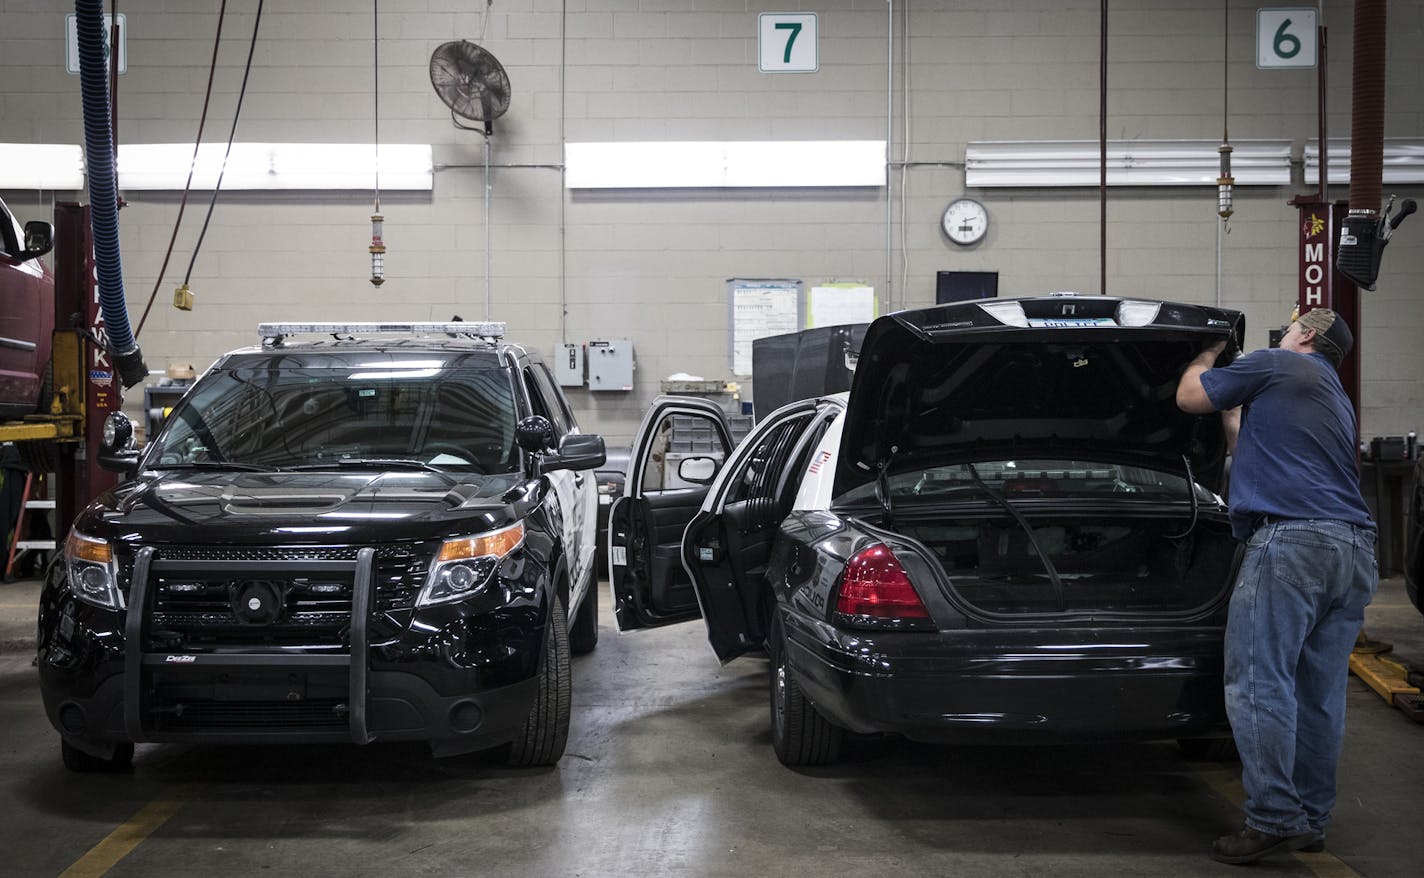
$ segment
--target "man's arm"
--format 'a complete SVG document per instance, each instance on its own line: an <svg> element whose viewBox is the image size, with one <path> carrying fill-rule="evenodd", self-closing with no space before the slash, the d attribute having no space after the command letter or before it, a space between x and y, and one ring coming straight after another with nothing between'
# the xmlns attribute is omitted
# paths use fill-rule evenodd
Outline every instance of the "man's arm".
<svg viewBox="0 0 1424 878"><path fill-rule="evenodd" d="M1226 440L1228 453L1234 455L1241 426L1241 406L1221 411L1221 418Z"/></svg>
<svg viewBox="0 0 1424 878"><path fill-rule="evenodd" d="M1218 410L1207 395L1201 381L1201 375L1212 368L1219 355L1224 351L1226 343L1224 340L1202 350L1187 367L1180 379L1176 394L1176 401L1179 408L1188 413L1195 414L1206 414Z"/></svg>

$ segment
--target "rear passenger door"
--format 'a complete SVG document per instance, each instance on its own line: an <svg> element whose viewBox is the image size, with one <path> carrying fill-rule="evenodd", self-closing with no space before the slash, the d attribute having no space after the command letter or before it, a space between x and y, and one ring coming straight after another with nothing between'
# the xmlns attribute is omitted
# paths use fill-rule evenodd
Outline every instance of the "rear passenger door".
<svg viewBox="0 0 1424 878"><path fill-rule="evenodd" d="M733 442L727 417L719 405L698 397L660 396L654 400L633 440L624 492L610 507L608 532L611 588L616 618L621 631L666 625L699 617L697 597L680 557L683 532L702 504L715 477L732 450Z"/></svg>
<svg viewBox="0 0 1424 878"><path fill-rule="evenodd" d="M836 398L821 398L787 404L766 417L738 447L714 485L706 502L687 527L683 540L683 561L699 597L710 643L723 663L763 645L776 598L764 579L784 519L789 514L816 445L832 419L843 409Z"/></svg>

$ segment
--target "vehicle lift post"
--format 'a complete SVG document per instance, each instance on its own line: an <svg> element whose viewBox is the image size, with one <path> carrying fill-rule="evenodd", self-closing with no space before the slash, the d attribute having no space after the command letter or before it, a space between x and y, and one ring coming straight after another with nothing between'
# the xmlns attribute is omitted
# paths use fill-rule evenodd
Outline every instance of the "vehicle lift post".
<svg viewBox="0 0 1424 878"><path fill-rule="evenodd" d="M108 414L121 409L122 395L116 372L104 343L106 339L95 274L89 207L75 202L59 202L55 209L55 326L53 352L55 400L65 415L80 417L77 441L59 441L55 478L57 544L61 547L74 518L94 497L118 484L117 475L100 468L97 454Z"/></svg>

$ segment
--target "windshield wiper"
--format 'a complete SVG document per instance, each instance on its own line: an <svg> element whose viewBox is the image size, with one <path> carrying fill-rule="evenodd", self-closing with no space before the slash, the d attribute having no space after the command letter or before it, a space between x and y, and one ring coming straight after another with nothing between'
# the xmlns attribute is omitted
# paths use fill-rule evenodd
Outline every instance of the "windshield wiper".
<svg viewBox="0 0 1424 878"><path fill-rule="evenodd" d="M1058 603L1058 611L1062 613L1066 608L1063 583L1049 555L1043 548L1036 537L1034 530L1022 513L1008 499L985 483L971 462L965 464L976 486L1005 509L1024 530L1030 543L1038 554L1054 587Z"/></svg>
<svg viewBox="0 0 1424 878"><path fill-rule="evenodd" d="M325 463L309 464L287 467L286 471L306 471L341 468L416 469L433 472L446 473L444 469L422 461L405 458L341 458Z"/></svg>
<svg viewBox="0 0 1424 878"><path fill-rule="evenodd" d="M195 461L183 463L156 464L149 468L158 470L169 469L185 469L189 468L200 469L229 470L259 472L278 472L281 468L273 466L239 462L207 460L209 461Z"/></svg>

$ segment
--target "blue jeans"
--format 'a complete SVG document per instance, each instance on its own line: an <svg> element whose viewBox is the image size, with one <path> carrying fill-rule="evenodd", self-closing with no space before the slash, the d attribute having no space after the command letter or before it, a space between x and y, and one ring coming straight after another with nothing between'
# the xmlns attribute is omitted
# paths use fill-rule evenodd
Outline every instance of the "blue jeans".
<svg viewBox="0 0 1424 878"><path fill-rule="evenodd" d="M1336 795L1336 770L1343 742L1348 660L1378 582L1373 529L1330 520L1286 520L1260 526L1251 534L1230 602L1225 644L1225 691L1227 711L1241 757L1247 826L1275 836L1321 833L1329 822Z"/></svg>

